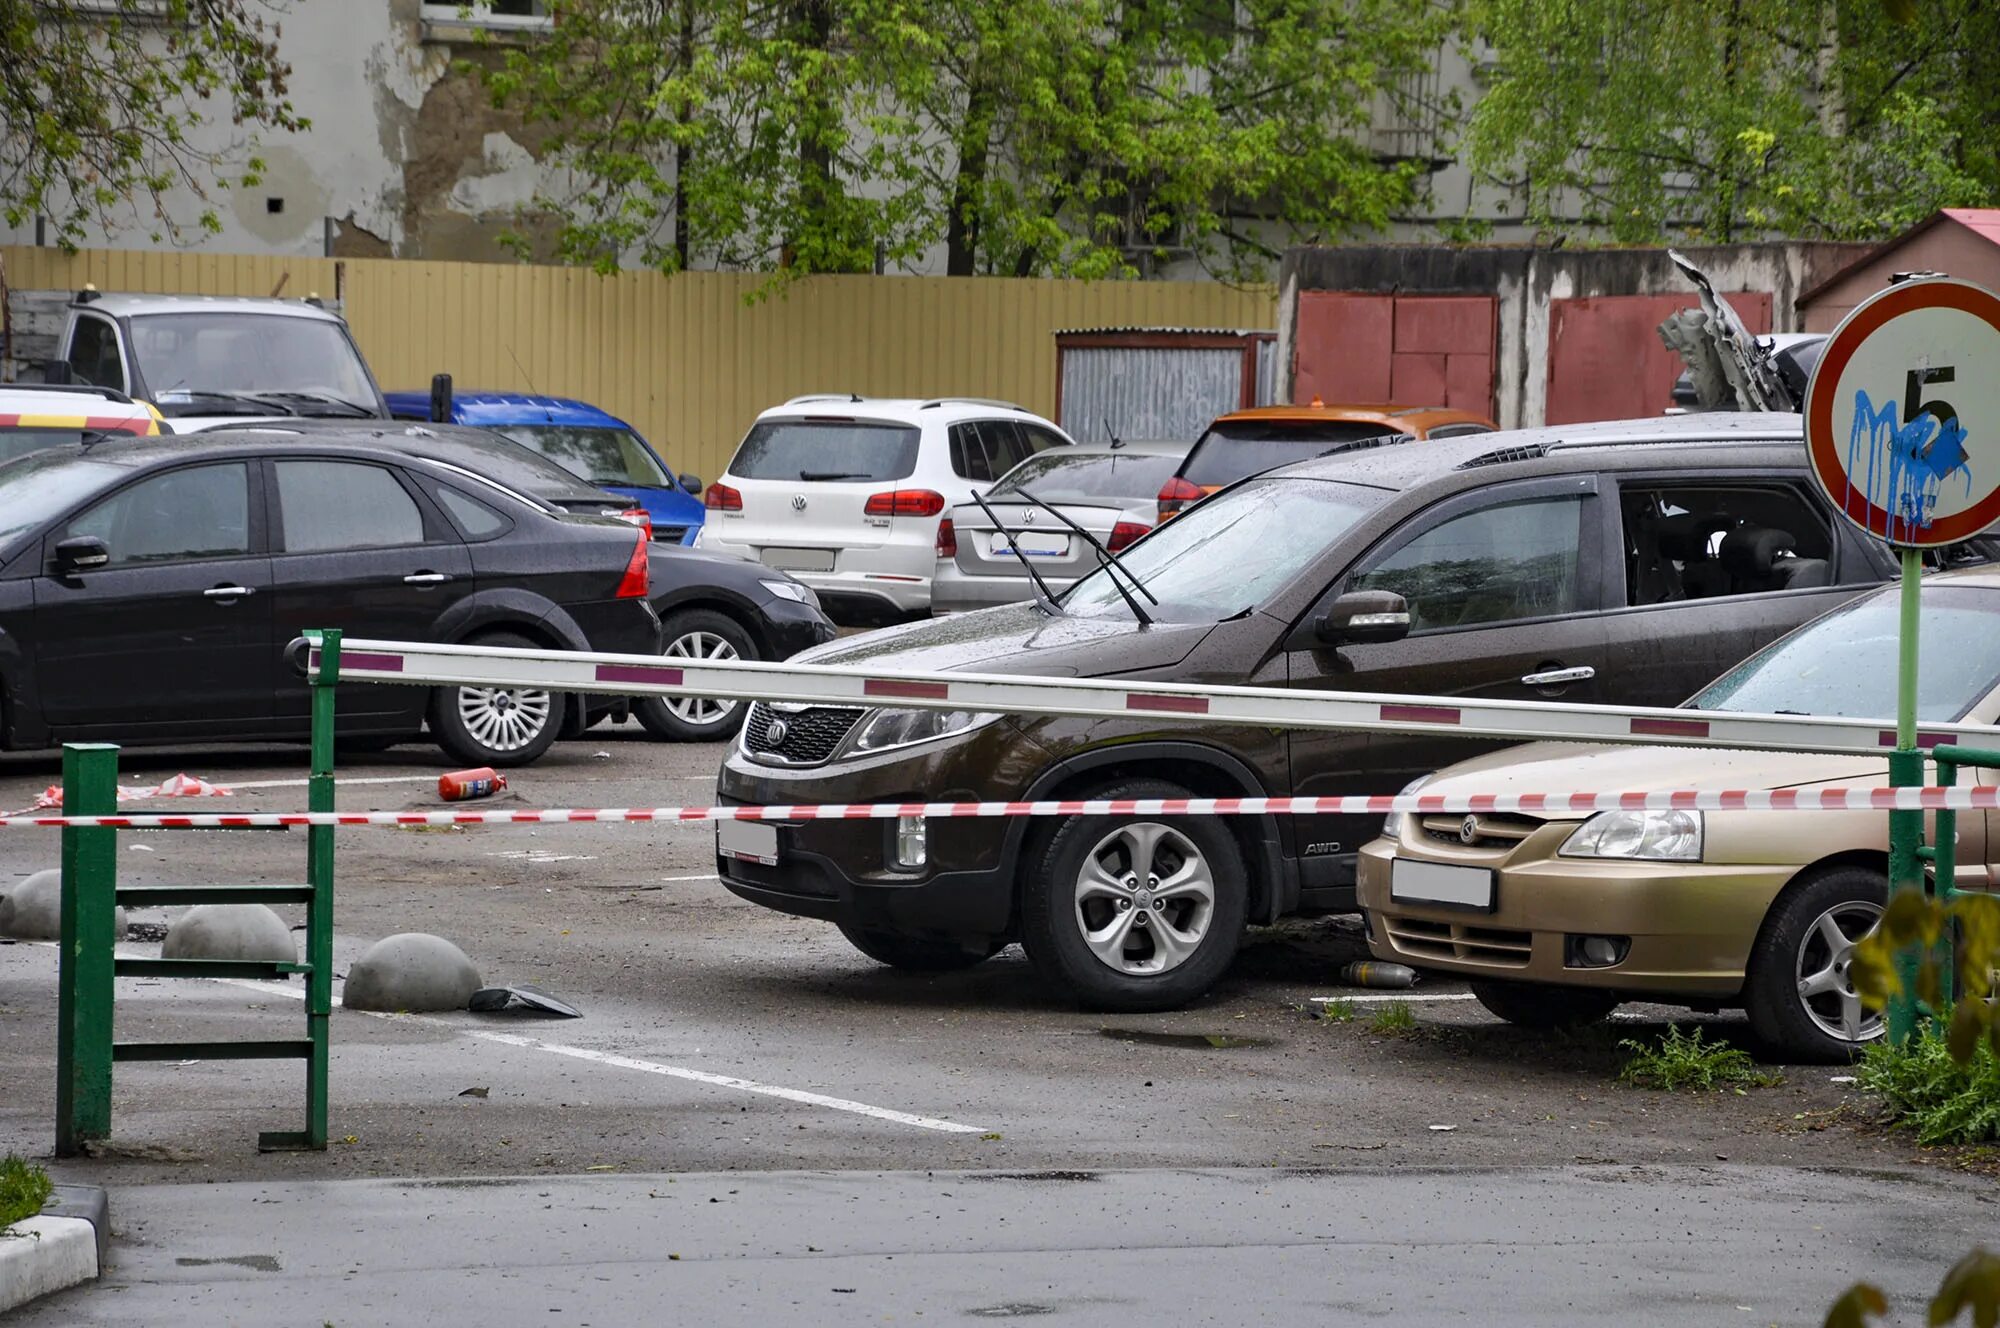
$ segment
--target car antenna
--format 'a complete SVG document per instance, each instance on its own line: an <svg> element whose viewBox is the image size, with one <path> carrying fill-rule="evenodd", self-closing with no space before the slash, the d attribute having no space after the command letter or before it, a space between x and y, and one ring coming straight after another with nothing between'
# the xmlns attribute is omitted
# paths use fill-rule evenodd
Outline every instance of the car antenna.
<svg viewBox="0 0 2000 1328"><path fill-rule="evenodd" d="M539 398L542 397L510 343L507 347L508 352L523 380L528 386L531 394ZM552 411L544 404L545 423L554 424Z"/></svg>
<svg viewBox="0 0 2000 1328"><path fill-rule="evenodd" d="M1009 531L984 497L975 490L971 495L972 500L993 523L997 532L1006 538L1009 550L1019 560L1033 582L1039 603L1043 604L1053 613L1060 612L1053 595L1037 569L1019 548L1013 533Z"/></svg>
<svg viewBox="0 0 2000 1328"><path fill-rule="evenodd" d="M1102 421L1111 448L1116 449L1122 447L1124 443L1115 430L1106 416Z"/></svg>
<svg viewBox="0 0 2000 1328"><path fill-rule="evenodd" d="M1157 606L1159 601L1135 574L1091 532L1023 486L1011 491L1044 510L1084 538L1099 555L1102 565L1106 566L1114 584L1143 626L1150 626L1152 621L1121 581L1120 574Z"/></svg>

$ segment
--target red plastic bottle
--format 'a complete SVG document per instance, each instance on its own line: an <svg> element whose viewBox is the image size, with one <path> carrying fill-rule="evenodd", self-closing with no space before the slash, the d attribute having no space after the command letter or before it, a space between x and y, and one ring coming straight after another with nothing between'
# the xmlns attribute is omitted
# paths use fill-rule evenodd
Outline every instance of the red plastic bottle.
<svg viewBox="0 0 2000 1328"><path fill-rule="evenodd" d="M459 801L483 798L507 787L506 779L490 766L451 772L441 776L437 785L441 800Z"/></svg>

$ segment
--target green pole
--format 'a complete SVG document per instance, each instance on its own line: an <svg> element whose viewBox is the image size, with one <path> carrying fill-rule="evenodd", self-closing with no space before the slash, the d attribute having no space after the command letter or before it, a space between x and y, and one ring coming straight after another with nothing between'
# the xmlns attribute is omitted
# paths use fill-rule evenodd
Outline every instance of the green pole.
<svg viewBox="0 0 2000 1328"><path fill-rule="evenodd" d="M64 828L61 832L61 886L59 950L56 1155L76 1156L85 1141L110 1136L111 1107L116 885L116 831L108 828ZM102 744L68 744L63 749L64 813L74 815L116 814L118 746Z"/></svg>
<svg viewBox="0 0 2000 1328"><path fill-rule="evenodd" d="M1897 746L1890 759L1890 783L1897 787L1921 786L1924 779L1924 759L1918 743L1916 707L1918 687L1921 553L1915 546L1902 548L1897 710ZM1920 810L1900 810L1889 813L1889 885L1891 898L1904 891L1924 889L1920 853L1924 831L1924 813ZM1915 1030L1917 1016L1916 993L1918 955L1915 947L1905 947L1896 957L1896 968L1902 980L1902 991L1892 998L1885 1013L1887 1037L1894 1045L1906 1042ZM1941 851L1953 851L1950 846L1941 846Z"/></svg>
<svg viewBox="0 0 2000 1328"><path fill-rule="evenodd" d="M331 1000L334 867L334 827L315 826L308 828L308 882L312 888L307 931L307 1003L310 1050L308 1062L306 1147L319 1151L328 1147L328 1067ZM336 811L335 756L335 703L342 635L338 629L319 633L321 665L311 682L311 768L307 807L314 812Z"/></svg>

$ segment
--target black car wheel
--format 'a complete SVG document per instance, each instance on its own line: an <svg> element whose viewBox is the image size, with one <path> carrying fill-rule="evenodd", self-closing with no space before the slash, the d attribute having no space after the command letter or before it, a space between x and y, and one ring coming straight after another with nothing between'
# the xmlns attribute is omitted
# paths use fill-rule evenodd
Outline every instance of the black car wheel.
<svg viewBox="0 0 2000 1328"><path fill-rule="evenodd" d="M1522 982L1474 981L1469 984L1473 995L1488 1011L1504 1021L1522 1028L1545 1030L1578 1028L1600 1022L1607 1018L1621 1002L1617 995L1594 988L1559 986Z"/></svg>
<svg viewBox="0 0 2000 1328"><path fill-rule="evenodd" d="M435 689L428 718L434 738L449 756L470 766L515 767L527 765L541 757L555 741L561 729L567 708L564 696L543 690L459 685ZM514 633L501 632L482 636L471 644L502 648L539 649L541 644Z"/></svg>
<svg viewBox="0 0 2000 1328"><path fill-rule="evenodd" d="M638 700L632 709L643 726L653 735L666 740L698 742L726 741L740 729L749 707L741 701L689 696L673 698L649 697ZM760 658L749 633L732 619L714 610L692 609L671 613L662 624L663 658L707 662Z"/></svg>
<svg viewBox="0 0 2000 1328"><path fill-rule="evenodd" d="M1796 882L1780 896L1767 917L1749 961L1745 990L1745 1011L1758 1038L1777 1053L1800 1062L1840 1063L1852 1059L1865 1044L1883 1035L1882 1015L1863 1006L1849 969L1854 945L1872 932L1882 916L1888 889L1883 873L1863 867L1837 867Z"/></svg>
<svg viewBox="0 0 2000 1328"><path fill-rule="evenodd" d="M1076 817L1061 823L1022 889L1022 941L1037 969L1075 994L1089 1008L1116 1011L1153 1011L1180 1008L1204 993L1223 975L1237 951L1246 918L1246 870L1235 839L1218 819L1135 815ZM1159 780L1135 780L1086 795L1114 799L1186 798L1187 790Z"/></svg>
<svg viewBox="0 0 2000 1328"><path fill-rule="evenodd" d="M864 955L890 967L919 972L949 972L971 967L996 954L1005 942L981 939L962 942L917 937L841 924L840 930L850 943Z"/></svg>

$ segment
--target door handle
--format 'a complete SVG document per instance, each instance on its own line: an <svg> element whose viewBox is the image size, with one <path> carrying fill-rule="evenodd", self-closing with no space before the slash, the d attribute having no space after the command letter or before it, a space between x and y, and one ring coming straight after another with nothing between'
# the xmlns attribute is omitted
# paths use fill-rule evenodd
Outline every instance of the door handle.
<svg viewBox="0 0 2000 1328"><path fill-rule="evenodd" d="M1549 687L1590 680L1595 677L1595 669L1591 666L1575 666L1558 668L1526 675L1521 678L1521 684L1537 687Z"/></svg>
<svg viewBox="0 0 2000 1328"><path fill-rule="evenodd" d="M218 600L230 600L254 594L253 588L236 585L224 585L208 589L203 592L205 597Z"/></svg>
<svg viewBox="0 0 2000 1328"><path fill-rule="evenodd" d="M403 584L414 585L433 585L442 584L451 580L451 575L433 572L425 572L403 576Z"/></svg>

